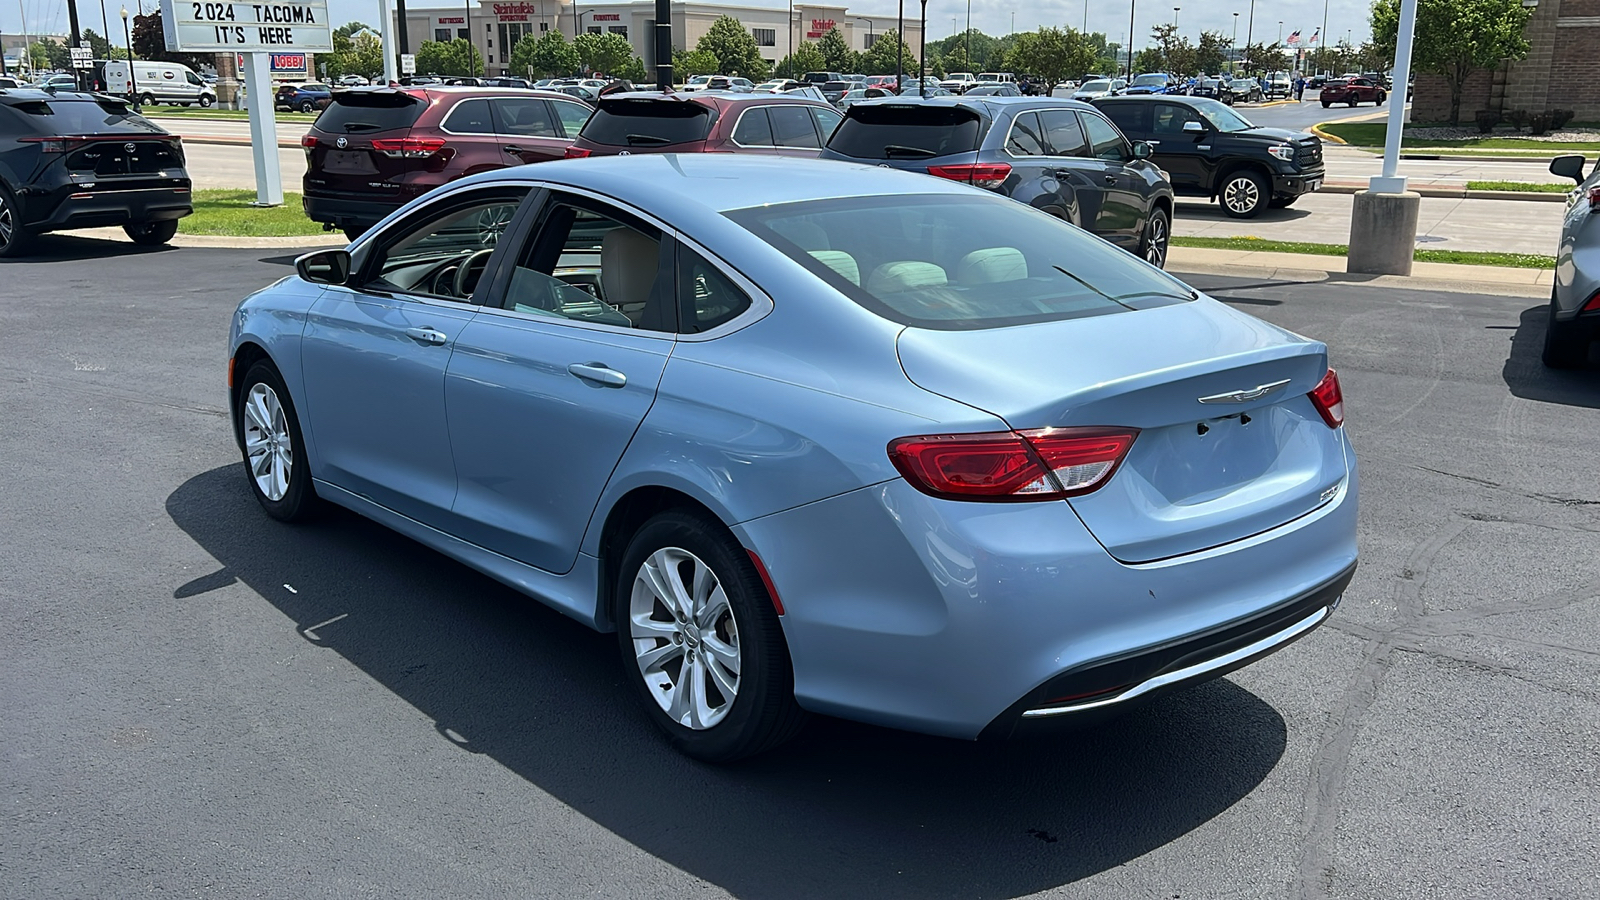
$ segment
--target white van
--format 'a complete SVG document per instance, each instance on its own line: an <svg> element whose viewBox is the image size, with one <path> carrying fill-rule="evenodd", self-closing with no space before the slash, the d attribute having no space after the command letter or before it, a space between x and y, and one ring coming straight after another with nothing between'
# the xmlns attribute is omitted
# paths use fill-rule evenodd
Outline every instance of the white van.
<svg viewBox="0 0 1600 900"><path fill-rule="evenodd" d="M978 76L978 82L987 82L1009 84L1015 84L1015 79L1012 73L996 73L990 72L988 73L980 73Z"/></svg>
<svg viewBox="0 0 1600 900"><path fill-rule="evenodd" d="M120 60L105 62L104 73L108 93L134 98L135 92L141 105L160 103L172 105L211 107L216 101L215 89L188 67L180 63L137 61L133 63L133 80L130 85L128 62Z"/></svg>

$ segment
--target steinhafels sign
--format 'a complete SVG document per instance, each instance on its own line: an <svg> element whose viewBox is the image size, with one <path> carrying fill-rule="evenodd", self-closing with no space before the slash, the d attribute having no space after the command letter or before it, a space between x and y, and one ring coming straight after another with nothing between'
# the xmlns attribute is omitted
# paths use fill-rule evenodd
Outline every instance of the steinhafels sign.
<svg viewBox="0 0 1600 900"><path fill-rule="evenodd" d="M523 2L515 3L496 3L492 4L494 12L500 22L522 22L529 21L529 15L538 15L539 9L534 4Z"/></svg>

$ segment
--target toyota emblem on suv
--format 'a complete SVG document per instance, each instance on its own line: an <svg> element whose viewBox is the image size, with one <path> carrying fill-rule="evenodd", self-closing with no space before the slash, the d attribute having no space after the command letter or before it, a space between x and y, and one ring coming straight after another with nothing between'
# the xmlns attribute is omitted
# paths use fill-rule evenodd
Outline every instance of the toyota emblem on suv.
<svg viewBox="0 0 1600 900"><path fill-rule="evenodd" d="M348 146L348 142L347 138L340 136L335 143L339 149L343 149Z"/></svg>

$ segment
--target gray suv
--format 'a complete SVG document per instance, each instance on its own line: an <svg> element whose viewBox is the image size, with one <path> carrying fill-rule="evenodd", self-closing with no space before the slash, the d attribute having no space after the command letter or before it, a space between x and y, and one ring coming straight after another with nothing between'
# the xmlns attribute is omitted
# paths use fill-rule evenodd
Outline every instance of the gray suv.
<svg viewBox="0 0 1600 900"><path fill-rule="evenodd" d="M1026 97L976 97L969 95L928 99L896 98L854 103L833 133L820 157L915 171L962 182L1000 193L1081 227L1159 267L1165 264L1171 228L1174 191L1161 170L1149 161L1150 145L1129 141L1110 120L1088 104L1062 99Z"/></svg>

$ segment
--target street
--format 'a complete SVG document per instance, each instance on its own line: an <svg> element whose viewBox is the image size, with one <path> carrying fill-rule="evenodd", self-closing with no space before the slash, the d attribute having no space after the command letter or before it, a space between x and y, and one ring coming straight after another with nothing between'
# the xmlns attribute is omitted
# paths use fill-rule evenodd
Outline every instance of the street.
<svg viewBox="0 0 1600 900"><path fill-rule="evenodd" d="M1542 300L1363 286L1358 278L1305 284L1203 276L1188 279L1238 309L1329 344L1361 466L1361 567L1331 622L1279 654L1088 731L1011 743L971 745L817 717L794 743L720 769L686 760L660 740L622 677L616 643L400 535L346 512L300 527L271 521L252 499L224 408L228 320L241 296L291 273L292 250L149 249L66 234L41 238L39 257L5 264L0 316L9 347L0 364L0 462L9 489L0 493L0 591L9 625L0 639L3 774L8 820L0 841L6 897L258 896L263 897L1119 897L1298 898L1583 897L1600 881L1600 570L1593 436L1600 433L1600 369L1555 373L1538 362L1547 306ZM1442 245L1476 250L1498 216L1498 249L1552 250L1558 204L1500 203ZM1310 220L1339 214L1329 194L1248 224L1261 237L1330 241ZM1218 229L1234 221L1185 203L1178 226ZM1455 214L1425 201L1424 231Z"/></svg>

